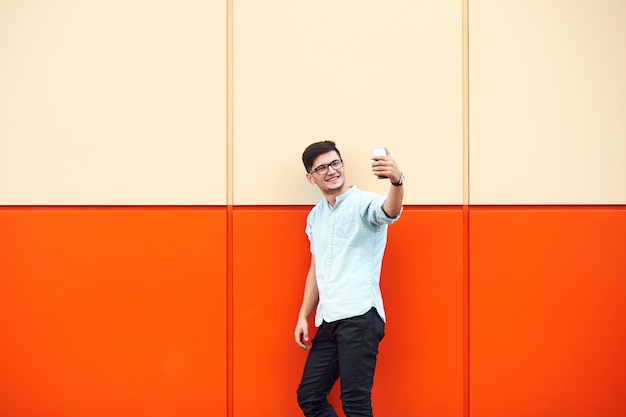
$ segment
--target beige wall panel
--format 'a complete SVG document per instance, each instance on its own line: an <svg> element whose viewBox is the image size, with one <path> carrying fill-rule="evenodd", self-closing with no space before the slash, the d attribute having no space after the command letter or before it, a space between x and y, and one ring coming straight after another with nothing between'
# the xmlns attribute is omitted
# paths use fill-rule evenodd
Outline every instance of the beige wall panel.
<svg viewBox="0 0 626 417"><path fill-rule="evenodd" d="M470 203L476 204L626 204L626 18L626 2L614 0L587 0L574 2L565 0L536 0L520 1L476 0L469 4L470 108Z"/></svg>
<svg viewBox="0 0 626 417"><path fill-rule="evenodd" d="M255 1L241 0L234 2L234 204L312 204L322 198L317 189L306 181L301 159L302 150L312 141L334 139L346 161L348 180L362 188L386 193L389 182L377 180L370 172L371 147L387 146L406 174L406 204L461 204L463 196L462 165L462 2L457 0L401 1L364 0L299 2L288 0Z"/></svg>
<svg viewBox="0 0 626 417"><path fill-rule="evenodd" d="M226 2L125 0L89 1L3 0L0 4L0 157L0 204L79 204L226 204Z"/></svg>

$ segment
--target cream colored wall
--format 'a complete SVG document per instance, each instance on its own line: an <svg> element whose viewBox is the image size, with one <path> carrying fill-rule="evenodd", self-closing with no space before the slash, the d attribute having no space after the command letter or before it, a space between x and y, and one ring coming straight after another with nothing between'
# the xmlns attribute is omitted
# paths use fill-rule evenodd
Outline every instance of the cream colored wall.
<svg viewBox="0 0 626 417"><path fill-rule="evenodd" d="M303 150L310 142L327 139L335 140L344 158L349 181L364 189L386 192L389 182L377 180L370 172L371 147L387 146L406 174L406 204L461 204L463 195L462 170L462 61L461 2L457 0L397 1L392 3L376 0L318 1L312 2L239 0L234 2L233 40L234 122L234 204L311 204L320 200L319 191L305 180L305 172L300 159Z"/></svg>
<svg viewBox="0 0 626 417"><path fill-rule="evenodd" d="M0 4L0 187L0 204L226 204L226 61L226 2L124 0L92 1L3 0Z"/></svg>
<svg viewBox="0 0 626 417"><path fill-rule="evenodd" d="M389 185L369 174L370 149L387 145L407 176L405 204L463 204L464 159L469 158L469 202L473 204L622 204L626 202L626 53L626 3L607 0L570 3L564 0L512 2L473 0L469 3L469 126L469 148L463 149L463 118L462 5L458 0L400 1L390 4L373 0L295 2L286 0L218 2L81 1L5 0L0 7L0 205L281 204L312 204L321 198L316 188L306 183L299 156L306 145L315 140L334 139L342 150L350 183L384 193Z"/></svg>
<svg viewBox="0 0 626 417"><path fill-rule="evenodd" d="M534 0L522 1L472 0L469 5L470 107L470 203L476 204L626 204L626 41L626 2L610 0L588 0L575 2L564 0Z"/></svg>

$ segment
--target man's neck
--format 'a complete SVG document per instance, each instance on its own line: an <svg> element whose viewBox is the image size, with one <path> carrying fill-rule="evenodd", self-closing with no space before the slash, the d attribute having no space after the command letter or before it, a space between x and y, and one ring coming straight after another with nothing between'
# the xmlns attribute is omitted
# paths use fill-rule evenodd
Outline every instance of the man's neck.
<svg viewBox="0 0 626 417"><path fill-rule="evenodd" d="M331 206L332 207L334 207L336 200L338 196L343 194L348 191L351 187L352 186L347 186L344 184L341 188L334 190L330 190L326 192L324 196L328 202Z"/></svg>

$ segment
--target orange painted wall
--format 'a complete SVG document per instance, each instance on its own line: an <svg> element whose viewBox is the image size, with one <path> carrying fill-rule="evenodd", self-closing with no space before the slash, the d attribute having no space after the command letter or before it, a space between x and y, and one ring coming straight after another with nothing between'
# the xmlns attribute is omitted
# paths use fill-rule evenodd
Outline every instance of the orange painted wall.
<svg viewBox="0 0 626 417"><path fill-rule="evenodd" d="M515 417L590 416L617 417L626 415L626 385L623 380L626 373L626 252L626 207L531 207L495 208L473 208L470 212L470 416L492 417L501 416Z"/></svg>
<svg viewBox="0 0 626 417"><path fill-rule="evenodd" d="M226 365L226 301L225 210L203 210L179 208L31 208L2 208L0 212L0 415L4 417L193 416L226 415L226 387L224 380Z"/></svg>
<svg viewBox="0 0 626 417"><path fill-rule="evenodd" d="M309 259L304 223L309 206L216 208L204 207L0 208L0 415L8 417L139 416L210 416L255 417L300 415L294 395L306 355L294 347L292 334ZM626 290L626 207L470 207L467 220L461 207L408 207L399 222L391 226L382 282L389 321L375 381L374 405L377 415L480 416L625 416L623 376L626 372L626 308L622 300ZM464 230L469 225L469 245L464 246ZM332 401L340 407L336 391Z"/></svg>
<svg viewBox="0 0 626 417"><path fill-rule="evenodd" d="M401 220L389 228L389 243L383 267L382 285L388 320L386 336L381 345L373 398L375 414L391 415L462 416L462 322L462 214L460 208L438 209L406 207ZM295 396L306 354L294 346L293 334L310 259L308 244L304 229L308 208L234 208L234 416L287 416L300 415ZM336 410L340 411L339 394L335 390L332 397Z"/></svg>

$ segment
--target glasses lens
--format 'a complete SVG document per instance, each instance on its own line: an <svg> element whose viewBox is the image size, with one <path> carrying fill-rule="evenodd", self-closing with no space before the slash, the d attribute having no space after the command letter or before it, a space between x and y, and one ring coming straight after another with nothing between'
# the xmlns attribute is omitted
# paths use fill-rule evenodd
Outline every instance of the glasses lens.
<svg viewBox="0 0 626 417"><path fill-rule="evenodd" d="M316 168L315 169L318 175L325 175L328 171L328 165L324 164Z"/></svg>
<svg viewBox="0 0 626 417"><path fill-rule="evenodd" d="M340 160L334 160L336 161L332 161L331 164L329 164L332 168L336 170L341 168L342 166L342 161Z"/></svg>

